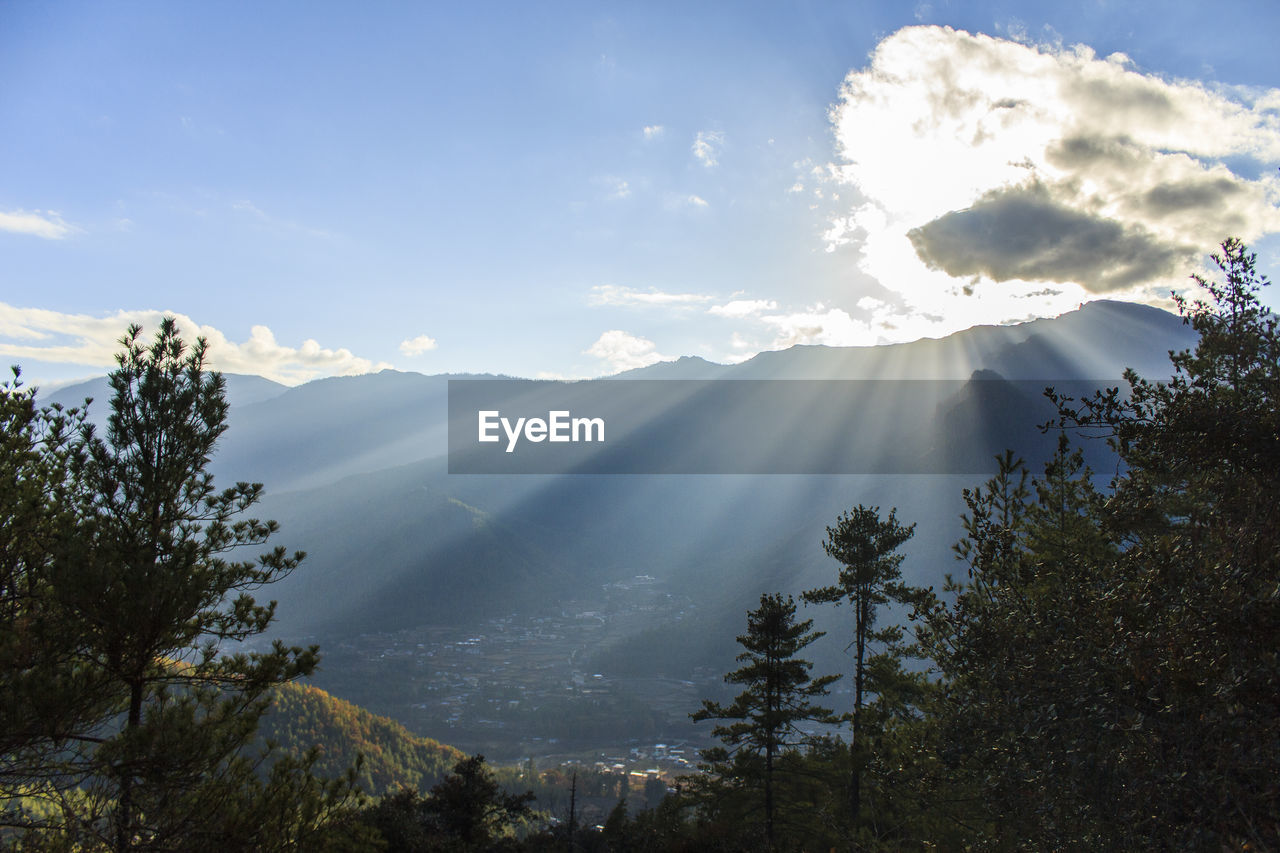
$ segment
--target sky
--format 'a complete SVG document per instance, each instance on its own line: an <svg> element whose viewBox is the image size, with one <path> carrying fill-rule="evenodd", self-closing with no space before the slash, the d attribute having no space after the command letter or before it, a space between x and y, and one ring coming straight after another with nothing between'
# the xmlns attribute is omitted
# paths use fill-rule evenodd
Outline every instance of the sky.
<svg viewBox="0 0 1280 853"><path fill-rule="evenodd" d="M44 387L107 372L126 326L176 314L187 337L206 336L215 368L293 383L384 369L567 378L599 376L689 354L724 363L796 344L859 346L941 336L971 326L1057 315L1098 297L1167 305L1224 237L1239 236L1257 251L1263 271L1280 270L1280 81L1275 62L1280 10L1273 2L990 2L178 3L16 2L0 2L0 355Z"/></svg>

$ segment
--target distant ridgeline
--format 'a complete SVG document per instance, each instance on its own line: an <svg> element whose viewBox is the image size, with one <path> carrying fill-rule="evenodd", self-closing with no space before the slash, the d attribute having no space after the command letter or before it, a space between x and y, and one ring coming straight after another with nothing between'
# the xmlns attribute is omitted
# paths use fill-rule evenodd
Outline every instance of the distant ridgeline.
<svg viewBox="0 0 1280 853"><path fill-rule="evenodd" d="M559 615L566 599L583 598L581 610L595 610L607 585L642 573L657 578L665 592L693 603L697 619L652 613L635 636L587 651L594 665L622 678L657 674L686 680L698 665L720 674L742 618L763 589L805 589L823 583L830 566L820 546L828 521L855 503L895 507L921 531L906 547L905 579L915 585L937 585L956 564L950 548L960 536L961 489L979 484L983 477L809 476L449 476L445 463L447 386L450 377L386 371L377 374L328 378L289 389L251 377L227 377L231 424L210 465L219 485L248 480L267 484L260 515L280 522L281 541L310 555L297 572L271 588L280 610L271 635L317 642L330 654L337 639L431 625L470 626L515 613ZM1054 438L1035 429L1047 416L1029 406L1043 401L1023 381L1103 380L1117 386L1125 366L1153 379L1169 375L1168 351L1193 346L1197 335L1174 314L1147 306L1099 301L1057 318L1015 325L975 327L941 339L873 347L797 346L726 366L688 357L621 374L617 379L744 379L955 380L958 392L923 425L918 417L878 424L873 435L892 434L899 451L924 432L935 452L985 460L1012 446L1037 470L1033 453L1053 450ZM375 691L391 692L376 708L408 707L409 684L371 681L366 670L336 671L336 653L316 683L371 706ZM72 405L95 395L94 418L105 417L105 388L91 383L53 393L50 399ZM814 654L820 668L836 669L844 662L837 643ZM868 430L840 420L836 437L867 441ZM1093 459L1095 472L1108 477L1116 467ZM1105 454L1105 442L1094 440L1085 449Z"/></svg>

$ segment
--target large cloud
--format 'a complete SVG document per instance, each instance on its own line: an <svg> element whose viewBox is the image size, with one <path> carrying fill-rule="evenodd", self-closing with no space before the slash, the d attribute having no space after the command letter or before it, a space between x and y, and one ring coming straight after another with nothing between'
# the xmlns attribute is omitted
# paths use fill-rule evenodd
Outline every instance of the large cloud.
<svg viewBox="0 0 1280 853"><path fill-rule="evenodd" d="M1183 249L1163 242L1144 227L1086 213L1057 199L1041 184L991 191L967 210L950 212L907 233L919 257L929 266L957 277L985 276L999 283L1009 280L1075 282L1097 293L1125 289L1175 272L1179 263L1190 263L1194 257L1194 246Z"/></svg>
<svg viewBox="0 0 1280 853"><path fill-rule="evenodd" d="M1230 234L1251 241L1280 229L1280 184L1273 168L1280 155L1280 90L1247 91L1141 74L1123 54L1099 59L1088 47L1036 46L936 27L912 27L882 40L865 69L849 73L832 113L841 159L838 177L858 189L858 206L835 216L827 236L832 248L848 243L860 246L862 267L909 305L946 317L936 331L1032 313L1055 313L1099 294L1153 300L1184 284L1194 260Z"/></svg>
<svg viewBox="0 0 1280 853"><path fill-rule="evenodd" d="M290 385L298 384L320 376L361 374L392 366L356 356L345 348L329 349L310 339L293 348L278 343L270 329L262 325L253 326L248 339L240 343L231 342L219 329L197 323L186 315L157 311L121 311L106 317L15 307L0 302L0 356L103 368L113 367L115 354L121 349L118 342L128 325L136 323L152 332L163 316L174 316L183 338L189 342L203 336L209 344L210 367L224 372L255 374Z"/></svg>

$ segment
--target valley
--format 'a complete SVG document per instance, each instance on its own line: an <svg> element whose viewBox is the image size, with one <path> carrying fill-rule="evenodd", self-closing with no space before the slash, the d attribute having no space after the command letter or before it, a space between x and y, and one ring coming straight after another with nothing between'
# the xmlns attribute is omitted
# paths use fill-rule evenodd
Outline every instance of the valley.
<svg viewBox="0 0 1280 853"><path fill-rule="evenodd" d="M322 663L311 683L427 736L500 762L573 760L650 771L656 751L672 769L711 741L710 726L696 727L687 718L703 699L722 700L746 613L767 590L793 593L829 582L833 565L820 546L826 524L858 502L898 508L901 518L919 523L919 533L905 548L904 577L913 584L937 587L954 567L963 489L980 484L986 475L944 474L970 467L938 464L935 475L689 475L611 476L450 475L445 461L447 381L464 377L388 372L329 378L289 388L252 377L229 377L230 426L210 466L219 484L248 480L267 484L260 515L280 522L279 543L308 554L298 571L273 585L269 595L280 603L268 639L321 646ZM852 407L838 398L824 401L822 442L833 449L871 440L939 460L989 460L1006 447L1017 448L1035 471L1055 441L1036 427L1047 418L1039 392L1047 385L1114 383L1126 365L1153 379L1168 370L1165 353L1192 344L1192 332L1170 313L1143 306L1096 301L1061 317L1015 325L976 327L942 339L879 347L796 346L727 366L686 358L620 374L616 379L895 379L952 381L954 392L938 399L936 411L906 413L886 404ZM828 636L811 649L817 673L848 672L844 613L805 611ZM105 428L106 383L97 380L58 391L51 399L69 406L95 396L89 419ZM1085 443L1103 480L1111 469L1104 442ZM654 440L661 453L680 448Z"/></svg>
<svg viewBox="0 0 1280 853"><path fill-rule="evenodd" d="M721 673L702 666L684 678L657 675L623 678L595 666L602 652L612 650L654 625L675 626L698 617L698 607L686 596L669 591L666 584L649 575L635 575L602 585L592 592L533 613L511 613L457 625L431 624L389 632L368 632L325 644L321 669L311 682L337 696L356 697L367 709L402 721L410 730L500 762L598 760L628 768L663 766L671 771L690 767L698 749L710 743L709 726L695 727L687 718L702 697L719 694Z"/></svg>

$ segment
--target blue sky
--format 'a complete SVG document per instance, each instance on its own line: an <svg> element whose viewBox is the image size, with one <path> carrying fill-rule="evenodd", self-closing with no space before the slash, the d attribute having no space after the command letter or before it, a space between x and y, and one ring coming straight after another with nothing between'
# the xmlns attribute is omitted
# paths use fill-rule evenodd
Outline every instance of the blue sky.
<svg viewBox="0 0 1280 853"><path fill-rule="evenodd" d="M1280 95L1274 62L1278 15L1273 3L1015 3L635 3L631 4L35 3L0 4L0 353L34 379L51 383L104 372L123 326L171 312L212 340L217 367L289 381L389 367L424 372L497 372L525 376L593 376L687 354L726 362L797 343L866 345L1057 313L1099 296L1159 303L1229 233L1249 239L1270 271L1280 253Z"/></svg>

